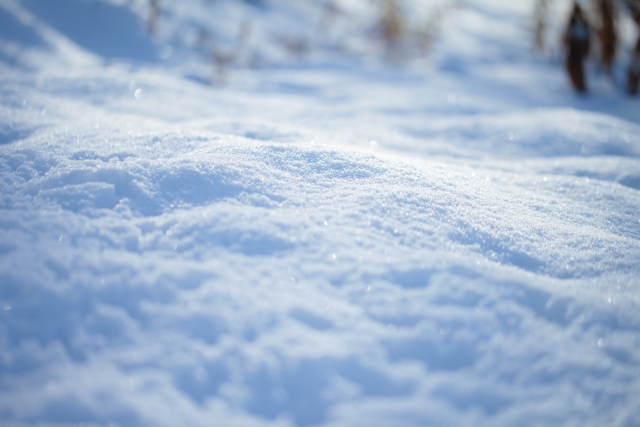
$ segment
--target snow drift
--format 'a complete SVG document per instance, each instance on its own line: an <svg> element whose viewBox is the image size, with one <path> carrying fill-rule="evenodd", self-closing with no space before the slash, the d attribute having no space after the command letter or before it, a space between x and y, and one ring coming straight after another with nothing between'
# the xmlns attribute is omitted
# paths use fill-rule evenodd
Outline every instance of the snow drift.
<svg viewBox="0 0 640 427"><path fill-rule="evenodd" d="M0 417L3 425L190 426L228 425L249 426L539 426L639 426L640 363L640 130L637 104L596 74L593 93L586 100L572 95L554 61L535 59L526 47L524 20L529 6L470 2L448 17L427 68L368 67L348 59L232 70L226 87L203 86L209 65L178 60L194 53L174 40L204 11L253 12L256 28L271 29L273 14L295 21L298 11L279 2L166 2L165 25L177 30L149 37L140 29L141 3L68 1L63 5L72 15L60 16L48 1L0 1L0 94ZM495 45L478 44L486 58L467 54L469 34L501 41ZM281 61L270 45L255 43L268 60ZM168 41L175 45L169 63L158 57ZM103 27L80 25L82 13L99 20ZM344 2L347 6L373 12L368 2ZM100 41L104 33L114 35L114 44ZM520 38L499 38L499 34L520 34Z"/></svg>

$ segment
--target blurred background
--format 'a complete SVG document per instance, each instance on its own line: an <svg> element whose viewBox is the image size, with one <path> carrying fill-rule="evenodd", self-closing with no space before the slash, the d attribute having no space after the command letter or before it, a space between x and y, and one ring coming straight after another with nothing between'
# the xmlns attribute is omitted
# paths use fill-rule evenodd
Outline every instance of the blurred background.
<svg viewBox="0 0 640 427"><path fill-rule="evenodd" d="M0 59L27 67L36 66L49 59L42 56L47 50L60 49L59 35L89 53L107 61L156 64L176 69L182 74L207 84L225 83L235 70L296 65L329 64L406 67L427 69L434 66L439 45L454 45L455 49L473 54L463 40L447 39L451 26L467 26L477 40L478 29L473 27L474 21L464 17L471 10L478 10L489 4L500 3L505 12L504 19L511 19L509 12L526 8L528 13L518 15L520 34L498 34L495 28L484 28L486 38L481 42L516 46L519 55L526 54L562 66L569 48L566 37L574 5L579 3L587 20L591 46L585 65L587 74L604 71L620 81L621 87L627 85L627 74L633 64L638 36L639 2L635 0L535 0L516 2L457 0L220 0L2 0L0 10Z"/></svg>

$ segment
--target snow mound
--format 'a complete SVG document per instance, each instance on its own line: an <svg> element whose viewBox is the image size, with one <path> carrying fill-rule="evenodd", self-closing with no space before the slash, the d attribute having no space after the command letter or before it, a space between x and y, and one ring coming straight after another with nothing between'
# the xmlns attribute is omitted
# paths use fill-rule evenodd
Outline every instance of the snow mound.
<svg viewBox="0 0 640 427"><path fill-rule="evenodd" d="M147 2L0 0L0 297L0 424L10 426L320 426L639 426L640 364L640 118L635 100L624 97L601 76L596 76L592 96L576 98L565 85L557 63L531 58L523 40L527 3L469 1L441 16L441 38L424 64L364 67L372 46L360 24L375 17L378 10L366 0L335 2L346 16L359 16L351 27L338 19L332 39L321 38L304 62L295 62L269 40L274 31L293 40L312 35L325 3L278 1L163 1L161 24L153 36L144 33ZM204 64L192 44L205 23L220 24L209 37L225 49L232 44L247 13L254 24L245 59L258 54L264 60L230 70L226 86L205 85L212 64ZM337 41L348 41L347 56L334 55Z"/></svg>
<svg viewBox="0 0 640 427"><path fill-rule="evenodd" d="M515 425L531 421L563 423L570 419L596 426L614 412L629 421L638 416L629 400L639 386L632 365L637 362L638 245L637 190L602 181L562 176L519 175L425 161L418 165L330 147L270 144L213 134L155 133L105 142L89 132L70 144L70 136L46 134L3 149L2 172L3 245L4 385L3 411L11 419L170 425L188 420L195 425L207 425L213 416L232 424L273 422L298 425L382 425L380 420L405 419L407 424L470 422L481 425ZM52 140L46 154L35 149Z"/></svg>

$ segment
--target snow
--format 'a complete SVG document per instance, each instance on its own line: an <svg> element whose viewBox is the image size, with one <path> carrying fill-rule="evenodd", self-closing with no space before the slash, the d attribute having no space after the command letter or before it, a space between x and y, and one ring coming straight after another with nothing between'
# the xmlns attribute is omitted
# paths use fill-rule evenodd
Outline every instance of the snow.
<svg viewBox="0 0 640 427"><path fill-rule="evenodd" d="M339 1L341 16L328 34L318 35L315 25L323 11L321 2L165 0L157 35L146 31L147 2L0 0L0 421L7 426L567 426L640 426L640 112L637 99L626 97L622 84L628 52L621 51L613 84L594 64L589 65L590 94L574 95L564 75L559 50L536 56L529 44L530 2L482 1L432 2L425 16L440 13L438 36L426 56L389 65L383 47L366 31L377 9L367 0ZM199 27L212 21L211 40L229 50L244 19L252 23L240 62L225 69L225 83L207 84L220 77L197 45ZM305 39L310 51L300 59L276 41ZM634 35L625 33L627 51ZM560 17L550 27L559 31Z"/></svg>

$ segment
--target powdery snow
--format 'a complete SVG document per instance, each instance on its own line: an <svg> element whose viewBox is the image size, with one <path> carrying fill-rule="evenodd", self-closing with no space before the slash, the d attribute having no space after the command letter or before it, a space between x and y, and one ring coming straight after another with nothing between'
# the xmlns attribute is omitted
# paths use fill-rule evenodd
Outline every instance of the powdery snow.
<svg viewBox="0 0 640 427"><path fill-rule="evenodd" d="M292 58L264 37L291 21L287 35L301 37L322 8L314 3L165 1L159 35L145 35L143 3L68 0L56 11L47 0L1 0L0 13L0 421L6 426L604 426L640 427L640 115L637 101L593 67L591 94L582 98L570 92L558 51L540 59L531 52L527 21L532 4L497 1L433 2L441 12L440 35L427 57L402 67L385 65L383 53L355 26L333 36L352 47L345 53L320 36L306 59ZM188 42L207 16L220 22L218 38L234 40L237 24L250 15L255 29L246 48L262 65L230 67L225 85L210 86L211 67ZM370 2L356 0L339 4L363 26L376 12ZM105 32L117 38L111 44L98 37ZM622 52L617 75L625 71Z"/></svg>

